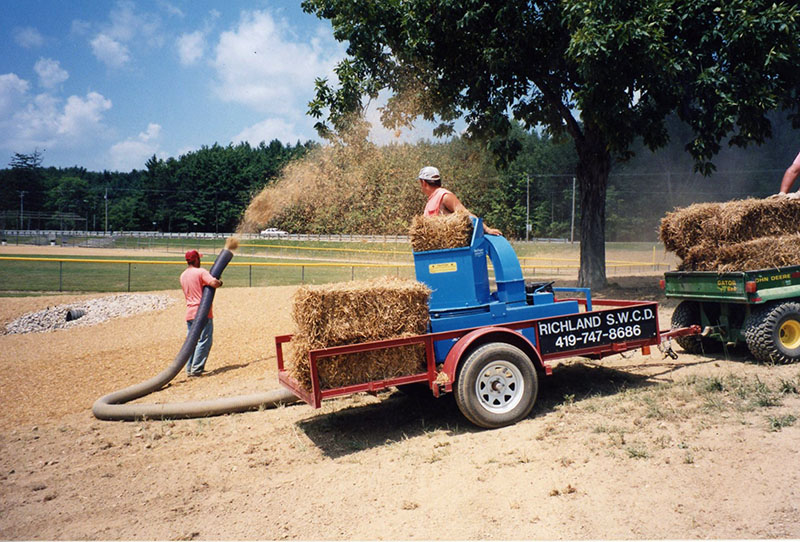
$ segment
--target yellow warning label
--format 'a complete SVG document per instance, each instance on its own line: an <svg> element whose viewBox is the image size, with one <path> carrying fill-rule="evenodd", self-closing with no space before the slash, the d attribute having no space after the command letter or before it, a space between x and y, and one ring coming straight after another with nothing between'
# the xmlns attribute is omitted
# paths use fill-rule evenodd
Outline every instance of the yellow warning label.
<svg viewBox="0 0 800 542"><path fill-rule="evenodd" d="M431 264L429 266L429 272L432 274L453 272L457 271L457 262L445 262L447 263Z"/></svg>

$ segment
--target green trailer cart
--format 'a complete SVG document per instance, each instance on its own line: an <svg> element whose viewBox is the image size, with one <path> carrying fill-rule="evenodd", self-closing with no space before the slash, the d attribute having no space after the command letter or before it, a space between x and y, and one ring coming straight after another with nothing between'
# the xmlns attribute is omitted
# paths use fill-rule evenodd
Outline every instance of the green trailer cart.
<svg viewBox="0 0 800 542"><path fill-rule="evenodd" d="M685 327L698 324L703 330L701 334L675 338L677 343L689 353L714 352L726 347L733 347L744 343L757 360L766 362L789 363L800 360L800 266L734 272L694 271L666 271L662 284L666 297L681 300L672 315L672 327Z"/></svg>

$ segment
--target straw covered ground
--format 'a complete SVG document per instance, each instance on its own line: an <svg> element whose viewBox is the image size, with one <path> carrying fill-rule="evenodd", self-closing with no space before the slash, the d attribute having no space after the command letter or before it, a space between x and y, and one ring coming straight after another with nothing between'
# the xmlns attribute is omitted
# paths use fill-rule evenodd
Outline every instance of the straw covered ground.
<svg viewBox="0 0 800 542"><path fill-rule="evenodd" d="M758 365L739 352L706 357L679 352L678 360L637 352L596 362L578 358L565 360L540 382L539 400L530 417L511 427L487 432L466 423L450 397L426 400L391 391L326 401L318 411L304 405L197 420L104 422L93 419L90 408L96 398L159 374L177 354L186 332L176 274L176 289L158 293L178 301L164 309L53 332L0 336L0 538L70 540L326 539L497 540L539 539L800 539L800 421L800 394L800 367ZM235 288L223 286L214 297L215 335L207 376L191 380L181 373L167 387L139 402L176 402L258 393L277 387L274 336L292 332L293 287ZM0 298L0 325L29 312L103 294ZM662 299L654 276L614 278L617 284L594 295L627 299ZM659 321L668 322L673 306L660 304Z"/></svg>
<svg viewBox="0 0 800 542"><path fill-rule="evenodd" d="M800 228L800 201L785 199L751 199L696 204L670 212L661 220L660 237L666 249L673 252L683 260L678 269L704 271L732 271L800 264L800 253L798 247Z"/></svg>

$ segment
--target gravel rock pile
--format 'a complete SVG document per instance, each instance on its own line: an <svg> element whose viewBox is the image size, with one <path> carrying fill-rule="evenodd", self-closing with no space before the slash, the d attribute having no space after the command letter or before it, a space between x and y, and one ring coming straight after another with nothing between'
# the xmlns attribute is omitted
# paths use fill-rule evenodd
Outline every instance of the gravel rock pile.
<svg viewBox="0 0 800 542"><path fill-rule="evenodd" d="M164 295L142 294L121 294L93 299L50 307L39 311L26 314L7 324L4 334L20 334L34 332L45 332L80 326L94 325L113 318L125 317L144 312L163 309L176 302L174 298ZM67 322L67 315L71 309L75 314L82 312L82 316Z"/></svg>

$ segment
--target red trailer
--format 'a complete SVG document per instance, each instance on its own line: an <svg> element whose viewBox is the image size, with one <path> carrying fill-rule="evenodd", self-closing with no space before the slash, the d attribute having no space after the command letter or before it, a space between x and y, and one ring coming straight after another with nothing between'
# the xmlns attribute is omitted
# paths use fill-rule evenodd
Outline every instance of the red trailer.
<svg viewBox="0 0 800 542"><path fill-rule="evenodd" d="M584 308L578 312L565 315L425 334L411 337L376 341L312 350L309 354L311 389L305 388L286 371L282 346L292 340L291 334L275 337L279 382L314 408L319 408L324 399L361 392L375 393L393 386L419 385L423 382L435 398L454 391L458 407L468 420L481 427L492 428L512 424L527 416L534 406L538 393L539 379L552 373L549 361L571 357L584 357L596 359L637 349L648 355L651 346L656 346L674 357L668 341L673 337L699 333L699 326L659 331L658 303L645 301L562 299L554 302L576 301ZM320 384L318 366L321 359L331 356L400 347L415 344L424 344L427 364L424 372L341 387L323 388ZM442 340L453 344L443 359L436 360L434 344ZM592 304L603 308L593 310ZM535 339L530 341L531 330Z"/></svg>

